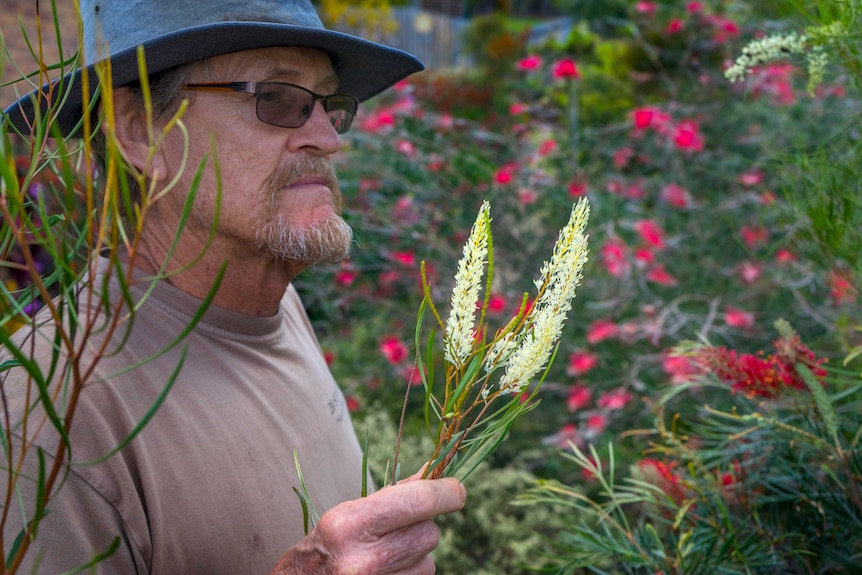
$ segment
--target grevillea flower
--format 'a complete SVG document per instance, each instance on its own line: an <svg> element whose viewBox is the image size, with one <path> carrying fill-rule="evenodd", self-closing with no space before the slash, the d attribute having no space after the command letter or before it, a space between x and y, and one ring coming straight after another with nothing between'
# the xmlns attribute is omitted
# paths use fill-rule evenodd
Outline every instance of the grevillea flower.
<svg viewBox="0 0 862 575"><path fill-rule="evenodd" d="M517 69L524 71L530 71L538 69L542 66L542 60L539 56L535 55L531 55L524 58L517 63Z"/></svg>
<svg viewBox="0 0 862 575"><path fill-rule="evenodd" d="M724 318L725 322L729 326L742 329L746 329L752 327L754 324L754 314L737 308L729 307L725 309Z"/></svg>
<svg viewBox="0 0 862 575"><path fill-rule="evenodd" d="M398 364L404 361L408 356L409 352L407 346L396 336L387 336L381 340L380 345L381 352L388 361L392 364Z"/></svg>
<svg viewBox="0 0 862 575"><path fill-rule="evenodd" d="M578 350L571 353L568 358L566 373L571 376L580 376L585 374L598 365L598 356L586 350Z"/></svg>
<svg viewBox="0 0 862 575"><path fill-rule="evenodd" d="M482 282L488 255L488 243L490 219L490 204L486 200L481 206L468 239L463 248L463 255L458 265L451 300L451 310L446 326L444 341L444 354L446 361L458 368L462 367L465 361L472 353L475 338L476 302L480 297Z"/></svg>
<svg viewBox="0 0 862 575"><path fill-rule="evenodd" d="M803 363L823 386L826 373L822 366L826 359L816 357L812 351L802 343L797 334L783 336L773 342L776 352L767 356L762 352L755 354L745 354L723 347L703 347L696 353L695 358L704 369L710 372L729 385L733 391L740 392L752 397L776 398L785 387L800 390L808 388L796 369L796 365Z"/></svg>
<svg viewBox="0 0 862 575"><path fill-rule="evenodd" d="M591 400L592 395L588 387L582 384L576 384L569 388L567 396L567 407L569 412L573 413L582 409L588 405Z"/></svg>
<svg viewBox="0 0 862 575"><path fill-rule="evenodd" d="M534 283L540 292L526 320L527 331L521 335L511 354L502 355L492 348L491 356L497 356L491 365L486 364L486 369L495 367L502 356L507 368L498 385L504 393L518 393L545 367L559 339L577 287L580 283L583 267L587 259L587 237L584 233L589 215L589 203L582 197L572 209L568 223L560 232L551 259L542 266L540 279ZM507 353L512 342L505 344Z"/></svg>
<svg viewBox="0 0 862 575"><path fill-rule="evenodd" d="M592 345L605 340L619 336L619 328L617 324L609 320L604 319L600 319L591 323L588 329L586 337L587 342Z"/></svg>
<svg viewBox="0 0 862 575"><path fill-rule="evenodd" d="M557 78L571 78L576 79L580 78L580 74L573 59L565 58L556 63L553 70L553 76Z"/></svg>

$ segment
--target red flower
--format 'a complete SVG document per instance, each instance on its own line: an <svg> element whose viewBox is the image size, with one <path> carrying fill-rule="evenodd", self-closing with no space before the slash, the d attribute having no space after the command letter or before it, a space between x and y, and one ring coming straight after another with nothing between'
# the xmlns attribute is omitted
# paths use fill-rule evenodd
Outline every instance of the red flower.
<svg viewBox="0 0 862 575"><path fill-rule="evenodd" d="M397 151L405 155L405 156L412 157L416 156L417 152L415 145L409 141L404 139L400 139L396 141L395 147Z"/></svg>
<svg viewBox="0 0 862 575"><path fill-rule="evenodd" d="M380 345L381 352L388 361L393 364L401 364L408 356L409 352L407 346L396 336L387 336L381 340Z"/></svg>
<svg viewBox="0 0 862 575"><path fill-rule="evenodd" d="M391 255L392 259L402 264L407 266L411 266L415 265L416 261L414 252L410 251L402 251L400 252L393 252Z"/></svg>
<svg viewBox="0 0 862 575"><path fill-rule="evenodd" d="M751 328L754 324L754 314L734 307L727 307L724 314L725 323L729 326L742 329Z"/></svg>
<svg viewBox="0 0 862 575"><path fill-rule="evenodd" d="M762 184L764 180L764 172L759 169L751 169L739 175L737 179L739 183L746 187L750 187Z"/></svg>
<svg viewBox="0 0 862 575"><path fill-rule="evenodd" d="M666 271L663 264L656 264L647 272L646 276L647 280L660 285L669 286L674 286L678 283L676 279Z"/></svg>
<svg viewBox="0 0 862 575"><path fill-rule="evenodd" d="M654 220L640 220L634 223L634 228L645 242L649 245L657 249L664 249L664 231Z"/></svg>
<svg viewBox="0 0 862 575"><path fill-rule="evenodd" d="M607 415L600 413L591 414L587 419L586 426L591 436L595 437L601 433L607 426Z"/></svg>
<svg viewBox="0 0 862 575"><path fill-rule="evenodd" d="M611 237L604 244L601 249L601 259L610 275L616 277L620 277L626 273L630 267L627 256L628 248L621 238Z"/></svg>
<svg viewBox="0 0 862 575"><path fill-rule="evenodd" d="M540 57L536 55L531 55L524 58L517 63L517 69L524 71L530 71L535 70L540 68L542 64L542 61Z"/></svg>
<svg viewBox="0 0 862 575"><path fill-rule="evenodd" d="M575 412L587 406L591 400L592 395L589 389L584 384L577 384L569 387L567 398L567 405L569 412Z"/></svg>
<svg viewBox="0 0 862 575"><path fill-rule="evenodd" d="M515 164L510 163L502 166L496 172L494 177L494 181L499 184L506 184L511 182L513 178L513 174L516 168Z"/></svg>
<svg viewBox="0 0 862 575"><path fill-rule="evenodd" d="M495 314L499 314L505 309L506 303L505 299L501 296L496 294L492 294L488 301L488 305L487 309L488 313Z"/></svg>
<svg viewBox="0 0 862 575"><path fill-rule="evenodd" d="M776 262L781 263L786 263L793 262L798 260L797 256L787 249L783 248L777 251L775 257Z"/></svg>
<svg viewBox="0 0 862 575"><path fill-rule="evenodd" d="M660 196L663 201L673 206L681 208L686 208L690 206L692 202L689 192L684 188L674 183L670 183L662 188Z"/></svg>
<svg viewBox="0 0 862 575"><path fill-rule="evenodd" d="M749 249L753 250L767 243L769 236L769 232L767 228L762 226L743 226L740 230L740 235L743 241Z"/></svg>
<svg viewBox="0 0 862 575"><path fill-rule="evenodd" d="M616 168L621 169L625 167L629 162L634 155L634 150L629 147L623 147L614 152L613 157L613 162Z"/></svg>
<svg viewBox="0 0 862 575"><path fill-rule="evenodd" d="M763 266L755 262L746 261L739 265L738 269L741 279L744 284L750 285L756 282L759 278L762 272Z"/></svg>
<svg viewBox="0 0 862 575"><path fill-rule="evenodd" d="M665 34L672 35L678 33L683 30L684 26L684 22L680 19L674 17L668 24L665 29Z"/></svg>
<svg viewBox="0 0 862 575"><path fill-rule="evenodd" d="M675 127L673 134L673 139L674 143L679 149L693 152L702 151L704 147L704 140L699 130L699 126L694 122L689 120L684 120Z"/></svg>
<svg viewBox="0 0 862 575"><path fill-rule="evenodd" d="M689 381L696 375L702 372L701 368L697 364L693 358L678 355L666 354L662 362L662 366L664 370L671 378L671 383L677 384Z"/></svg>
<svg viewBox="0 0 862 575"><path fill-rule="evenodd" d="M556 141L552 139L544 140L537 151L540 156L545 156L551 153L556 150L558 146Z"/></svg>
<svg viewBox="0 0 862 575"><path fill-rule="evenodd" d="M635 109L632 114L635 129L641 129L652 128L662 133L666 132L671 119L668 114L657 108L649 106Z"/></svg>
<svg viewBox="0 0 862 575"><path fill-rule="evenodd" d="M638 464L638 468L644 476L645 480L655 485L671 497L677 504L681 504L686 498L686 492L682 483L675 470L678 464L676 461L669 463L649 458L641 460Z"/></svg>
<svg viewBox="0 0 862 575"><path fill-rule="evenodd" d="M619 335L619 328L616 323L608 320L599 319L590 324L586 337L588 343L593 345L604 340L616 337Z"/></svg>
<svg viewBox="0 0 862 575"><path fill-rule="evenodd" d="M352 413L357 411L361 408L361 404L358 399L354 396L351 395L346 397L346 404L348 411Z"/></svg>
<svg viewBox="0 0 862 575"><path fill-rule="evenodd" d="M566 372L570 376L582 376L598 365L598 356L585 350L578 350L571 353L568 358L568 363Z"/></svg>
<svg viewBox="0 0 862 575"><path fill-rule="evenodd" d="M648 15L652 15L656 12L657 8L657 4L655 2L645 1L638 1L635 6L635 10L639 13Z"/></svg>
<svg viewBox="0 0 862 575"><path fill-rule="evenodd" d="M553 76L557 78L572 78L576 79L580 78L580 74L573 59L566 58L557 62L553 70Z"/></svg>
<svg viewBox="0 0 862 575"><path fill-rule="evenodd" d="M570 197L580 197L585 195L587 190L587 183L583 181L574 181L569 183L568 189Z"/></svg>
<svg viewBox="0 0 862 575"><path fill-rule="evenodd" d="M600 407L604 407L610 410L619 410L624 408L632 398L632 394L622 387L621 387L609 392L605 392L598 400L596 404Z"/></svg>
<svg viewBox="0 0 862 575"><path fill-rule="evenodd" d="M834 302L838 305L855 301L857 291L848 274L845 272L834 269L829 272L828 278L828 282L830 290L830 294Z"/></svg>

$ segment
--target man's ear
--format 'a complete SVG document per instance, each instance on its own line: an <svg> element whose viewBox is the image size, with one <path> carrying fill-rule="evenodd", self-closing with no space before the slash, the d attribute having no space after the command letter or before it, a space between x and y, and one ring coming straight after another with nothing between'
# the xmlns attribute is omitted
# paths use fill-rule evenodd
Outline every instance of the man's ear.
<svg viewBox="0 0 862 575"><path fill-rule="evenodd" d="M113 91L113 98L115 121L115 129L117 141L126 160L133 166L144 173L148 178L159 177L164 177L167 172L161 152L157 150L151 155L151 145L145 110L136 101L135 96L128 87L115 87Z"/></svg>

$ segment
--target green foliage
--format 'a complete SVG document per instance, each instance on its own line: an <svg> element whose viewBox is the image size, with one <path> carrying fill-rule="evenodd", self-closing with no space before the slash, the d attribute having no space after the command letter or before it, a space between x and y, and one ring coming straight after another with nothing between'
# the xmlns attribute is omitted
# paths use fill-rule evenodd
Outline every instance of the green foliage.
<svg viewBox="0 0 862 575"><path fill-rule="evenodd" d="M841 369L824 370L790 362L789 355L774 365L788 368L776 379L757 368L758 358L738 355L739 367L728 364L738 356L724 354L719 362L712 358L706 378L667 390L658 405L656 424L650 433L650 457L617 474L612 444L603 457L593 448L588 454L573 445L566 457L594 477L594 486L574 487L554 481L538 482L519 502L547 505L568 517L568 524L559 537L552 573L571 573L580 568L616 569L626 573L854 573L862 554L862 447L858 414L862 404L862 381L857 373ZM749 381L775 384L770 397L764 397L754 388L730 388L729 372L747 365ZM804 352L791 334L776 340L776 354ZM693 353L702 357L715 355L714 348L698 347ZM794 377L802 377L806 384L798 388L791 383Z"/></svg>

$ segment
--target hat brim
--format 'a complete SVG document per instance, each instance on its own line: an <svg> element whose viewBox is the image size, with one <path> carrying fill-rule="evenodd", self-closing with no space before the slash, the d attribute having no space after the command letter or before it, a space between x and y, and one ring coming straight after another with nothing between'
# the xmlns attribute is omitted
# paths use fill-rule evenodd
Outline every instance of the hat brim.
<svg viewBox="0 0 862 575"><path fill-rule="evenodd" d="M423 63L412 54L347 34L331 30L264 22L223 22L190 28L155 38L143 44L147 73L151 75L181 65L219 55L251 49L281 46L299 46L319 49L329 54L335 71L339 78L339 91L355 96L360 101L364 101L380 93L411 74L425 69ZM72 137L78 135L83 113L82 104L83 100L81 76L85 72L90 75L91 97L98 85L94 64L66 75L61 84L69 91L55 121L62 135ZM137 50L135 46L110 56L112 84L117 87L139 79ZM23 133L29 132L29 123L33 121L37 90L19 99L4 111L5 119Z"/></svg>

